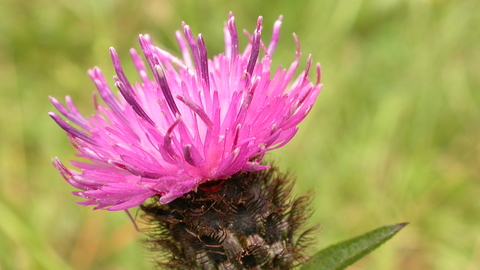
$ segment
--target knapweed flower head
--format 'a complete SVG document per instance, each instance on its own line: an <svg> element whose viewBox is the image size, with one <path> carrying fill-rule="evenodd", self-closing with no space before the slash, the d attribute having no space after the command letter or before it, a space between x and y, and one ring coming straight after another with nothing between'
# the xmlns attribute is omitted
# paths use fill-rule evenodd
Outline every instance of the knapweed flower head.
<svg viewBox="0 0 480 270"><path fill-rule="evenodd" d="M148 35L139 35L139 41L146 63L133 48L130 52L141 81L132 84L126 77L115 49L109 48L115 71L114 82L119 94L113 92L99 69L95 67L88 72L106 106L94 100L96 113L89 117L84 117L76 108L71 99L66 96L66 107L54 98L50 100L61 114L78 128L72 126L54 112L48 113L58 125L67 132L67 136L82 158L88 162L72 161L81 171L68 169L56 158L53 163L70 185L82 190L74 194L87 200L78 203L85 205L96 205L95 209L122 210L137 206L152 196L159 195L161 204L165 204L191 191L195 191L200 184L213 180L226 179L241 171L252 172L269 168L260 163L266 152L281 147L291 140L297 131L297 126L308 114L321 88L320 79L320 65L316 65L317 79L314 83L309 80L308 75L312 61L309 55L305 70L294 79L300 57L300 50L296 36L297 49L295 59L288 69L278 67L273 74L271 70L272 56L280 36L281 17L275 22L272 37L268 47L261 41L262 16L258 20L253 34L245 33L249 41L243 52L239 51L238 37L234 18L231 14L224 28L225 40L225 52L209 59L202 34L195 38L188 25L183 24L183 35L177 30L176 37L183 57L179 59L166 51L154 46Z"/></svg>

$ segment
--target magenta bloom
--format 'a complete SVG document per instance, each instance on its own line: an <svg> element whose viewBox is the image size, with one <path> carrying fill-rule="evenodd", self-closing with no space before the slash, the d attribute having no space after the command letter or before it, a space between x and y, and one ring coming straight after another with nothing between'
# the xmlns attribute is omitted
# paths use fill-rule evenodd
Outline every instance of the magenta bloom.
<svg viewBox="0 0 480 270"><path fill-rule="evenodd" d="M116 51L111 47L110 52L115 70L114 82L120 93L116 95L109 87L99 68L95 67L88 72L106 106L95 101L96 114L86 118L80 114L69 97L66 97L66 108L54 98L50 98L56 109L79 128L73 127L54 112L48 113L64 131L81 157L90 162L71 161L73 165L79 168L80 172L68 169L56 158L53 163L69 184L81 190L73 194L86 199L79 204L96 205L95 209L122 210L137 206L153 195L161 195L160 202L165 204L197 188L200 184L217 179L227 179L240 171L255 171L267 169L260 163L266 152L280 147L290 141L297 131L297 126L308 114L321 88L320 79L320 67L317 63L317 81L313 84L307 77L312 61L308 58L306 69L292 82L299 61L300 51L297 40L296 58L288 69L279 68L271 74L271 58L279 38L281 16L274 25L272 38L267 48L260 40L262 17L258 19L257 27L252 35L246 34L250 41L243 52L238 52L238 38L234 18L232 14L224 28L226 52L209 59L204 41L201 34L195 39L188 25L183 25L184 38L178 30L176 35L183 57L179 59L167 52L153 45L149 37L140 35L139 40L147 65L141 59L135 50L129 51L142 82L130 83L123 71ZM148 75L147 66L153 75Z"/></svg>

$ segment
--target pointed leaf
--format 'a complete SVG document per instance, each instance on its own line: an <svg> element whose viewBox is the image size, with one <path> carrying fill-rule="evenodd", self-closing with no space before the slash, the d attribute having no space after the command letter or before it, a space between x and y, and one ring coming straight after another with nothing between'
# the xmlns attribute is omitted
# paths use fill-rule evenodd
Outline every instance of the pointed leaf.
<svg viewBox="0 0 480 270"><path fill-rule="evenodd" d="M400 223L379 228L360 236L331 246L321 251L314 255L310 263L301 268L303 270L339 270L344 269L368 254L377 248L395 235L395 234L409 223Z"/></svg>

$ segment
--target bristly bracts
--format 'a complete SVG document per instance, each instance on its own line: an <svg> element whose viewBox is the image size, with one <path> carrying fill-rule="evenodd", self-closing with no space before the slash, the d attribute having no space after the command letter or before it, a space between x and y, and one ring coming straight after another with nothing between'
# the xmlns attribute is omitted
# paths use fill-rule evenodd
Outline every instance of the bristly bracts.
<svg viewBox="0 0 480 270"><path fill-rule="evenodd" d="M280 173L274 167L265 171L253 172L242 172L225 181L219 180L201 185L197 191L193 191L165 205L160 204L157 197L142 205L142 219L149 225L145 232L149 237L147 242L153 252L163 254L155 259L160 269L188 269L229 270L252 269L291 269L309 259L305 252L305 241L308 241L308 236L315 228L301 230L311 212L308 207L310 201L308 195L294 199L290 197L294 180L291 176Z"/></svg>

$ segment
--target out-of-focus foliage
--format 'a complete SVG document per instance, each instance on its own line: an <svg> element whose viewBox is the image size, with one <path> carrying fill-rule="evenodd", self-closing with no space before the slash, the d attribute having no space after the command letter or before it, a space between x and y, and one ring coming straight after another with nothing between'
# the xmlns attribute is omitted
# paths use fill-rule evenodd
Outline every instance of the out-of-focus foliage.
<svg viewBox="0 0 480 270"><path fill-rule="evenodd" d="M93 211L73 203L77 198L69 194L72 190L50 164L51 157L58 156L63 160L73 158L74 152L63 133L45 113L53 109L46 97L71 95L80 109L87 114L92 112L91 95L95 89L85 71L97 64L107 76L113 75L108 52L108 46L115 46L127 68L125 72L133 74L128 52L129 47L138 48L136 38L139 33L149 33L156 42L171 51L178 52L173 34L185 20L196 33L203 32L211 56L223 50L222 28L229 11L233 11L239 27L252 31L258 15L264 15L264 35L270 36L272 24L280 14L284 15L281 41L276 52L274 63L286 65L294 58L295 46L291 33L296 32L301 42L304 64L308 53L322 63L324 88L312 113L301 126L299 134L289 145L269 155L269 159L278 161L280 166L298 176L297 192L316 189L313 207L316 211L310 222L322 222L323 229L318 236L318 249L386 224L409 221L410 225L393 239L348 269L440 269L476 269L480 263L480 170L480 90L480 0L424 0L308 0L304 1L268 0L225 1L215 0L148 0L144 1L110 0L0 0L0 269L150 269L148 254L141 247L141 238L123 212Z"/></svg>

